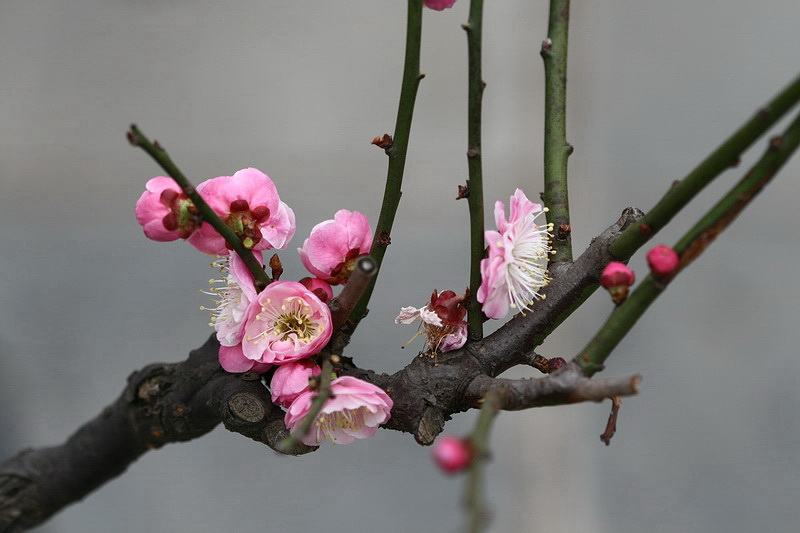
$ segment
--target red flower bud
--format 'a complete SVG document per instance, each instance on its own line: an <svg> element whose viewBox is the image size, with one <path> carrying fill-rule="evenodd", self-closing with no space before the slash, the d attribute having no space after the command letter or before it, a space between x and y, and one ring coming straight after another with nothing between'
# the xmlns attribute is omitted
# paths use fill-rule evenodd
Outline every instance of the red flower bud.
<svg viewBox="0 0 800 533"><path fill-rule="evenodd" d="M621 262L613 261L606 266L601 275L600 282L602 286L608 290L611 295L613 301L617 304L624 302L628 294L628 289L635 281L635 276L633 271Z"/></svg>
<svg viewBox="0 0 800 533"><path fill-rule="evenodd" d="M647 260L652 272L656 276L665 276L674 272L679 263L679 256L674 250L664 245L658 245L649 251L647 255Z"/></svg>
<svg viewBox="0 0 800 533"><path fill-rule="evenodd" d="M473 454L472 448L470 444L467 440L451 435L444 435L435 442L433 449L433 457L440 469L449 474L454 474L468 467L472 460Z"/></svg>

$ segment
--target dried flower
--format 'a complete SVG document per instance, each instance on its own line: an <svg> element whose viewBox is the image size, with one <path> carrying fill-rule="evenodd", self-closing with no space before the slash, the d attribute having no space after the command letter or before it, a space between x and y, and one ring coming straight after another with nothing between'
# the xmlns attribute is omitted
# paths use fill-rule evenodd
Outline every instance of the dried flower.
<svg viewBox="0 0 800 533"><path fill-rule="evenodd" d="M429 303L421 308L407 307L401 308L401 313L395 318L395 323L410 324L417 320L421 321L420 331L412 340L417 336L424 333L426 340L426 351L433 352L447 352L460 348L466 343L468 324L464 319L466 314L465 301L470 291L458 296L454 291L447 290L439 294L434 290Z"/></svg>

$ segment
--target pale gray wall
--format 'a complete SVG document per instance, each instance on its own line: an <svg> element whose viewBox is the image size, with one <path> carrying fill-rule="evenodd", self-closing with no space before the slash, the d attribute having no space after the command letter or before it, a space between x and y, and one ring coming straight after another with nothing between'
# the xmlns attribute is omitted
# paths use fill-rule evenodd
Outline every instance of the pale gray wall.
<svg viewBox="0 0 800 533"><path fill-rule="evenodd" d="M400 0L355 1L2 0L0 8L0 341L3 453L57 443L116 397L128 373L151 362L180 360L210 334L199 294L210 274L206 259L186 245L149 243L136 224L131 210L147 179L161 172L144 153L128 146L123 135L130 121L161 141L194 182L254 165L271 175L298 217L297 247L313 225L342 207L377 215L386 160L368 141L392 129L402 64L405 3ZM795 531L800 520L800 407L797 329L799 163L795 160L716 244L671 286L610 359L606 375L643 373L642 394L624 401L618 433L609 449L599 442L609 405L587 405L505 414L497 422L488 482L496 532ZM570 161L575 246L579 251L628 204L648 210L674 179L680 178L760 105L798 73L800 4L793 0L636 2L573 2L568 137L577 149ZM457 531L461 480L442 477L410 436L387 432L350 446L328 447L305 458L286 458L221 429L195 443L174 445L140 459L127 473L41 528L42 532L171 531ZM414 353L398 349L414 331L392 324L400 305L421 305L432 290L466 285L466 206L451 199L466 176L464 23L469 3L461 0L453 10L425 15L421 82L399 221L369 316L351 349L361 365L394 372ZM505 199L520 185L534 198L541 188L542 70L537 50L546 33L546 1L486 2L484 161L488 200ZM581 349L611 309L605 294L598 294L548 341L542 353L568 356ZM658 242L672 243L714 199L741 175L763 149L763 143L723 177ZM474 413L458 416L447 430L465 433L475 420ZM302 277L299 262L291 251L282 254L288 276ZM639 255L631 263L642 276L645 266Z"/></svg>

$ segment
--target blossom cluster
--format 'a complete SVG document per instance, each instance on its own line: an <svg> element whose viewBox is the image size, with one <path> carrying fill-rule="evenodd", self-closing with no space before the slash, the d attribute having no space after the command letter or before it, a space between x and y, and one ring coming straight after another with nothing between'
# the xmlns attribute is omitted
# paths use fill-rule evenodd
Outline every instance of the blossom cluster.
<svg viewBox="0 0 800 533"><path fill-rule="evenodd" d="M211 322L220 345L219 362L224 370L234 373L253 371L259 373L272 372L270 386L273 402L287 409L284 422L292 432L308 414L315 394L310 385L321 371L315 360L332 336L332 317L327 303L333 296L332 286L348 282L356 259L370 251L372 234L367 218L361 213L341 210L330 220L318 224L298 250L303 264L314 276L295 281L275 280L259 292L251 271L213 227L202 219L197 208L173 179L160 176L150 180L135 207L135 214L147 237L159 241L185 240L199 251L219 257L214 263L223 275L209 292L216 304L211 308ZM263 268L263 250L286 248L296 229L294 211L280 199L275 183L264 172L248 167L230 176L213 178L198 185L196 190L208 205L254 255ZM316 417L309 434L300 437L306 445L316 445L327 439L342 444L373 435L390 417L393 401L382 389L356 378L344 376L331 380L332 395Z"/></svg>

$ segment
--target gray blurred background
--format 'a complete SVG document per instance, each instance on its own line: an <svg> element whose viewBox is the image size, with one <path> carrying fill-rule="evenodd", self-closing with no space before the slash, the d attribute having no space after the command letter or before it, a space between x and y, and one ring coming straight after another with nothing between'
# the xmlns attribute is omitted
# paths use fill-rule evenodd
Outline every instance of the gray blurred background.
<svg viewBox="0 0 800 533"><path fill-rule="evenodd" d="M343 207L377 217L387 159L369 140L393 129L403 59L405 2L397 1L5 0L0 3L0 405L0 451L5 458L23 447L57 444L116 398L130 372L154 361L180 361L209 335L202 290L213 273L206 258L185 244L150 243L134 220L133 207L148 178L162 173L144 153L128 146L123 133L132 121L161 142L194 183L253 165L269 174L297 216L298 234L282 257L289 278L304 276L294 251L311 227ZM496 532L795 532L800 522L800 411L797 303L799 162L796 158L724 235L661 297L610 359L605 375L644 374L640 396L624 400L618 433L609 448L600 443L609 403L505 413L497 420L487 481ZM575 249L579 252L629 204L645 209L798 73L800 4L793 0L648 2L573 2L570 41L568 138L576 147L570 166ZM38 529L43 532L170 531L459 531L462 478L444 478L410 435L387 432L349 446L327 447L304 458L287 458L220 428L204 439L147 454L123 475ZM462 289L467 283L467 205L452 200L466 177L466 40L459 25L467 20L468 1L460 0L452 11L425 13L422 69L427 75L420 87L400 214L368 320L363 323L350 352L365 366L393 373L415 353L399 348L415 331L392 323L401 305L423 305L432 289ZM547 2L507 0L485 3L484 169L487 200L506 199L518 185L533 199L541 189L543 78L538 46L546 36ZM612 310L606 294L597 294L546 342L542 354L569 356L580 350ZM673 243L750 165L766 145L762 142L700 197L654 242ZM465 434L473 425L475 412L455 417L446 430ZM642 278L646 269L640 253L631 263ZM523 368L508 375L535 375Z"/></svg>

